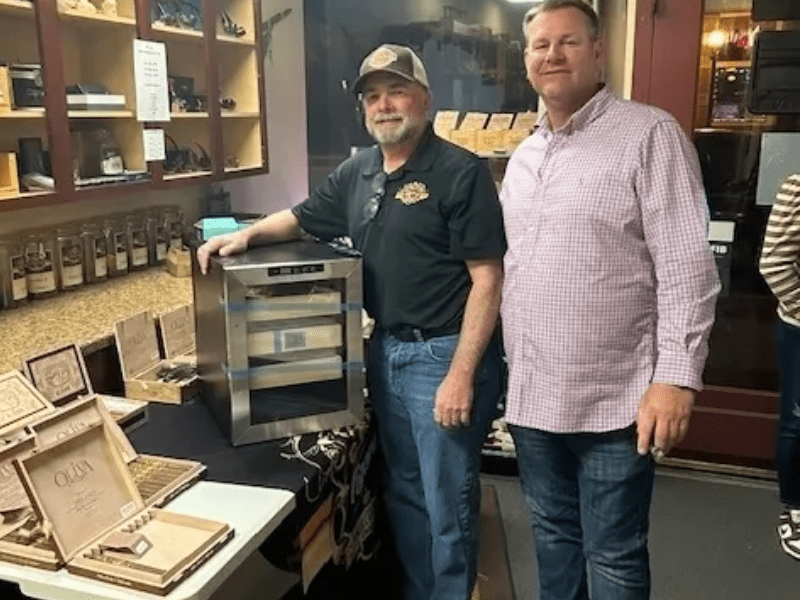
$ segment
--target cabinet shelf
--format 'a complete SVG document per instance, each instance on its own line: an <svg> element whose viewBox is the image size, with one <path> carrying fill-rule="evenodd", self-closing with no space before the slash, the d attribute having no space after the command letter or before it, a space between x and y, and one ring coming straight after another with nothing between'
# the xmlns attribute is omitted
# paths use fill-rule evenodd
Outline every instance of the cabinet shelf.
<svg viewBox="0 0 800 600"><path fill-rule="evenodd" d="M260 118L260 113L253 111L223 111L220 115L224 118Z"/></svg>
<svg viewBox="0 0 800 600"><path fill-rule="evenodd" d="M209 177L212 175L211 171L191 171L193 172L177 173L165 174L163 178L166 181L170 181L192 179L196 179Z"/></svg>
<svg viewBox="0 0 800 600"><path fill-rule="evenodd" d="M9 112L0 113L0 119L41 119L45 117L45 108L29 108L27 109L16 109Z"/></svg>
<svg viewBox="0 0 800 600"><path fill-rule="evenodd" d="M67 21L77 24L95 24L117 27L136 28L136 23L135 19L123 16L117 16L98 13L97 14L83 13L75 11L59 11L59 15Z"/></svg>
<svg viewBox="0 0 800 600"><path fill-rule="evenodd" d="M32 18L34 15L33 3L26 0L0 0L0 14L28 17Z"/></svg>
<svg viewBox="0 0 800 600"><path fill-rule="evenodd" d="M206 112L171 112L171 118L176 120L185 119L205 119L209 118L209 114Z"/></svg>
<svg viewBox="0 0 800 600"><path fill-rule="evenodd" d="M204 39L204 35L202 31L168 26L160 23L152 23L151 28L154 38L161 40L165 39L179 41L197 43L203 44Z"/></svg>
<svg viewBox="0 0 800 600"><path fill-rule="evenodd" d="M254 39L246 37L237 38L235 37L224 35L218 35L217 40L220 44L224 44L236 46L255 47L256 43Z"/></svg>
<svg viewBox="0 0 800 600"><path fill-rule="evenodd" d="M130 119L134 117L134 112L129 110L121 111L102 111L80 110L68 111L68 117L71 119Z"/></svg>

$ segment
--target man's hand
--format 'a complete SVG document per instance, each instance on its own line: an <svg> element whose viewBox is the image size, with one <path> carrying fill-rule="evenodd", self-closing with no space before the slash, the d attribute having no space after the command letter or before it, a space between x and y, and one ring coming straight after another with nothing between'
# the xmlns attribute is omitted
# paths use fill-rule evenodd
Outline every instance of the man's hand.
<svg viewBox="0 0 800 600"><path fill-rule="evenodd" d="M468 426L470 421L473 401L473 378L462 374L456 374L451 371L442 381L438 387L434 401L434 420L444 428Z"/></svg>
<svg viewBox="0 0 800 600"><path fill-rule="evenodd" d="M244 230L236 232L213 237L198 248L197 255L197 260L202 274L206 274L208 266L209 258L212 254L217 253L221 256L227 256L244 252L248 247L248 237Z"/></svg>
<svg viewBox="0 0 800 600"><path fill-rule="evenodd" d="M650 450L651 445L665 454L675 445L681 441L687 432L695 394L693 390L669 384L654 382L649 387L640 401L637 417L637 427L638 435L637 450L640 455L646 455Z"/></svg>

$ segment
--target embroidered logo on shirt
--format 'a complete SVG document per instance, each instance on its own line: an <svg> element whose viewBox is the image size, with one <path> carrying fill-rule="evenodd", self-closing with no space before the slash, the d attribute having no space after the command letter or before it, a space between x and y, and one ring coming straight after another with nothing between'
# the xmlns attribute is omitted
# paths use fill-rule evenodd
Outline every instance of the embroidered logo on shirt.
<svg viewBox="0 0 800 600"><path fill-rule="evenodd" d="M374 69L382 69L394 62L398 57L396 53L387 48L381 48L373 53L369 60L369 66Z"/></svg>
<svg viewBox="0 0 800 600"><path fill-rule="evenodd" d="M399 200L406 205L411 205L429 198L430 194L429 190L425 184L421 182L411 182L406 184L395 194L395 198Z"/></svg>

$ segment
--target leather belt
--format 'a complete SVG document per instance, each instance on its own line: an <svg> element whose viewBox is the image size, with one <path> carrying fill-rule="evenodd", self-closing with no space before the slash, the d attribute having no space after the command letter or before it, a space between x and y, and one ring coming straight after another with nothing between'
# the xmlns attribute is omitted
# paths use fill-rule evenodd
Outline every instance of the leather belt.
<svg viewBox="0 0 800 600"><path fill-rule="evenodd" d="M460 323L452 325L434 328L418 328L409 326L385 327L379 326L378 329L383 332L400 341L407 342L415 342L428 340L434 338L454 335L460 333L461 327Z"/></svg>

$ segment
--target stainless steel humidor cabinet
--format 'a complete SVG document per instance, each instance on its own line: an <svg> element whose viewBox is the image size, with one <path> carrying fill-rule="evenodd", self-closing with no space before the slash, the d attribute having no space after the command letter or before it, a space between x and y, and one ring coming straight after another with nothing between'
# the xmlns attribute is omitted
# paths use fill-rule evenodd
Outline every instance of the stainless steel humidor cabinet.
<svg viewBox="0 0 800 600"><path fill-rule="evenodd" d="M325 244L303 240L251 249L234 257L212 257L207 275L200 274L196 261L192 259L198 367L203 386L202 396L215 418L234 446L353 424L362 416L364 405L364 344L362 332L362 259L338 253Z"/></svg>

